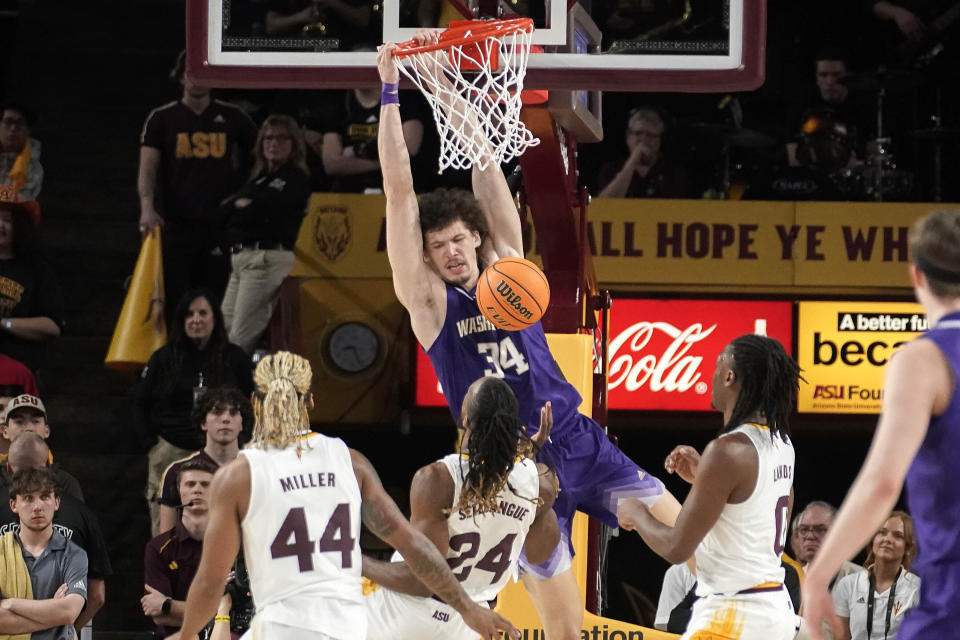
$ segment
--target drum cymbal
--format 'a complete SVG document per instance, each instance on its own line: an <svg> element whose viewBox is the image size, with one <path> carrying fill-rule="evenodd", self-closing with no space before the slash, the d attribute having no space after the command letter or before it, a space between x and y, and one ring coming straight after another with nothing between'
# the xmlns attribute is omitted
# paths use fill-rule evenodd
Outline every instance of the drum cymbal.
<svg viewBox="0 0 960 640"><path fill-rule="evenodd" d="M945 142L956 142L960 141L960 128L929 127L931 128L913 130L908 133L909 136L919 141L940 143Z"/></svg>
<svg viewBox="0 0 960 640"><path fill-rule="evenodd" d="M839 81L852 90L873 92L882 89L893 91L905 91L917 88L923 82L923 75L917 71L899 70L882 69L850 75Z"/></svg>
<svg viewBox="0 0 960 640"><path fill-rule="evenodd" d="M775 145L775 140L771 137L758 131L746 128L739 128L729 124L700 122L690 122L682 126L695 135L714 136L722 140L733 147L759 149L765 148Z"/></svg>

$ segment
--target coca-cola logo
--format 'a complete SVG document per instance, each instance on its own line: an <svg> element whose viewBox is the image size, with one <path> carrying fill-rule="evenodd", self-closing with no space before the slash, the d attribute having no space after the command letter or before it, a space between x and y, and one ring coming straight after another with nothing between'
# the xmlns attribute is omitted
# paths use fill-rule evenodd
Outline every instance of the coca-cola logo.
<svg viewBox="0 0 960 640"><path fill-rule="evenodd" d="M746 301L617 299L612 307L608 347L608 405L609 409L711 411L711 383L717 357L724 347L740 335L757 332L777 339L789 349L792 335L792 306L785 302Z"/></svg>
<svg viewBox="0 0 960 640"><path fill-rule="evenodd" d="M705 329L702 323L694 323L682 329L667 322L657 321L652 322L644 321L632 325L612 338L609 343L609 378L608 389L612 390L622 385L626 391L633 392L646 385L652 392L685 392L695 387L698 393L704 393L707 388L705 383L697 384L701 379L700 368L704 359L703 355L688 353L693 345L702 341L713 333L718 325L714 324ZM657 351L648 347L659 331L671 340Z"/></svg>

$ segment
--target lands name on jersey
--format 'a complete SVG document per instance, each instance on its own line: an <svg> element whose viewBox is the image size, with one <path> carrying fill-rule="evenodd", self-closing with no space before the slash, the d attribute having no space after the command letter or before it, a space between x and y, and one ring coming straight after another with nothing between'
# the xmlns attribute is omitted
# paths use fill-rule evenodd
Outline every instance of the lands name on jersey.
<svg viewBox="0 0 960 640"><path fill-rule="evenodd" d="M791 480L793 468L789 465L782 464L774 467L773 472L773 479L775 482L782 479Z"/></svg>

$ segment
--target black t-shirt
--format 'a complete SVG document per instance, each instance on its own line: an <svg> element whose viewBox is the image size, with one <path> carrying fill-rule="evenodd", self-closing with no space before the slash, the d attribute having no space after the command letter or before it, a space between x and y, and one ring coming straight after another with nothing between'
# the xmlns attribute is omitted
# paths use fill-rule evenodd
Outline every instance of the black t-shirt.
<svg viewBox="0 0 960 640"><path fill-rule="evenodd" d="M154 352L141 374L141 380L135 392L135 416L140 435L146 439L158 435L174 445L189 450L197 450L202 444L202 431L190 421L194 399L193 393L203 373L204 387L233 387L248 397L254 389L252 366L249 356L238 346L231 343L224 344L219 364L211 347L199 352L189 341L185 346L180 363L176 362L169 344Z"/></svg>
<svg viewBox="0 0 960 640"><path fill-rule="evenodd" d="M92 510L83 503L69 495L60 495L60 506L54 515L53 526L87 553L88 563L88 577L101 579L112 574L112 568L105 540L96 517ZM5 489L0 489L0 535L19 530L19 517L10 510L9 501L9 492Z"/></svg>
<svg viewBox="0 0 960 640"><path fill-rule="evenodd" d="M692 189L688 178L682 168L664 159L659 159L644 178L634 171L630 183L624 197L629 198L680 198L691 197ZM622 159L617 161L607 162L601 167L598 178L599 191L608 185L614 178L623 166L627 159Z"/></svg>
<svg viewBox="0 0 960 640"><path fill-rule="evenodd" d="M62 328L64 323L63 316L63 298L59 283L51 267L41 259L17 257L0 261L0 317L7 318L48 317ZM42 366L46 352L46 343L21 339L4 330L0 330L0 352L22 362L34 372Z"/></svg>
<svg viewBox="0 0 960 640"><path fill-rule="evenodd" d="M226 102L215 100L199 115L179 101L157 108L148 116L142 133L141 144L161 151L161 160L158 180L157 207L168 223L210 221L222 200L240 187L246 178L249 167L249 155L255 143L257 130L251 119L240 109Z"/></svg>
<svg viewBox="0 0 960 640"><path fill-rule="evenodd" d="M358 103L353 89L325 95L327 99L319 119L322 124L324 134L334 133L339 135L344 149L352 146L355 157L378 160L377 138L379 126L380 103L368 108ZM365 174L345 176L331 176L331 191L346 193L362 193L366 189L382 189L382 175L378 168ZM400 106L401 120L405 123L410 120L419 120L424 127L433 126L432 120L423 113L426 106L418 92L402 91L400 95ZM416 176L426 158L421 146L421 152L411 159L411 167L417 184ZM435 173L437 159L434 155L432 159Z"/></svg>
<svg viewBox="0 0 960 640"><path fill-rule="evenodd" d="M288 249L293 248L310 194L310 180L307 172L292 164L287 164L272 173L263 172L228 200L223 207L227 216L227 239L229 244L256 241L281 244ZM245 197L252 202L243 208L235 207L235 201Z"/></svg>

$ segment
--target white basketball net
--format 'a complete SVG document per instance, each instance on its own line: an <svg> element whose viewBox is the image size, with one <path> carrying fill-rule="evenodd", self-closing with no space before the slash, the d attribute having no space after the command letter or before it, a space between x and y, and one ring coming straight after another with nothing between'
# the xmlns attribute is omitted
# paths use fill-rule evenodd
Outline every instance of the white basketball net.
<svg viewBox="0 0 960 640"><path fill-rule="evenodd" d="M395 62L401 71L417 85L430 103L441 142L439 173L447 168L468 169L475 165L483 172L491 162L499 165L521 155L528 147L537 145L539 141L525 126L520 117L522 89L532 37L532 27L524 31L506 34L495 33L474 44L455 44L446 49L404 55L411 62L409 70L399 57L395 57ZM499 57L498 68L490 68L491 56Z"/></svg>

